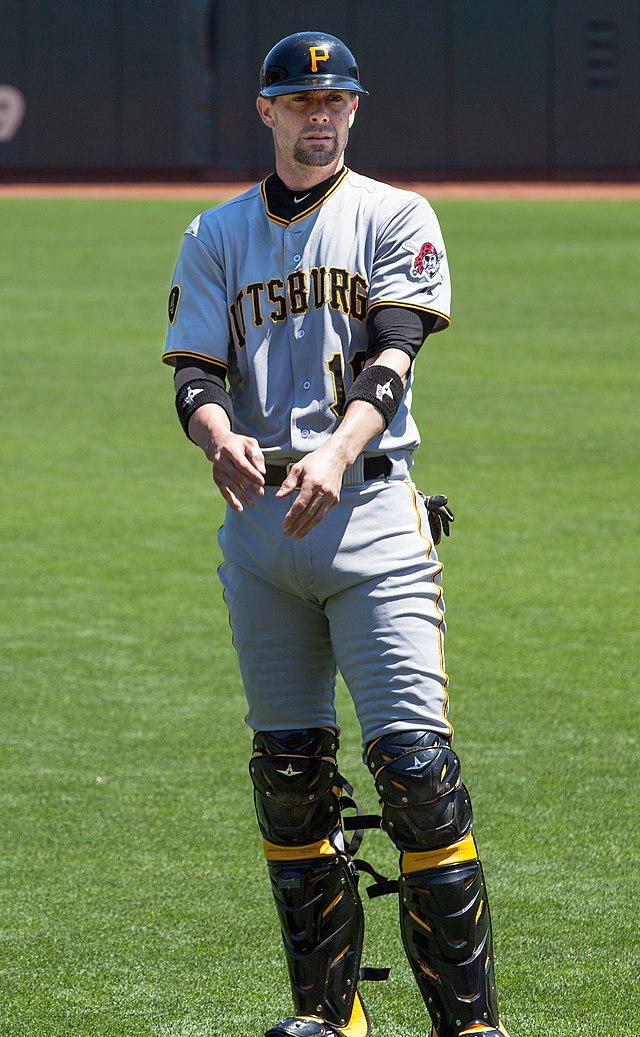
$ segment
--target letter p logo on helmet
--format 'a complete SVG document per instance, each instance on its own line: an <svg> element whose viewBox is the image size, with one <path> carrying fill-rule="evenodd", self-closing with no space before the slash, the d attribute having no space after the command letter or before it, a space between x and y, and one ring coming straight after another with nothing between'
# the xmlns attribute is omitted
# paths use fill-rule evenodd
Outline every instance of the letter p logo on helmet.
<svg viewBox="0 0 640 1037"><path fill-rule="evenodd" d="M311 71L315 73L319 72L318 62L328 61L330 57L330 53L326 48L310 47L309 51L311 59Z"/></svg>

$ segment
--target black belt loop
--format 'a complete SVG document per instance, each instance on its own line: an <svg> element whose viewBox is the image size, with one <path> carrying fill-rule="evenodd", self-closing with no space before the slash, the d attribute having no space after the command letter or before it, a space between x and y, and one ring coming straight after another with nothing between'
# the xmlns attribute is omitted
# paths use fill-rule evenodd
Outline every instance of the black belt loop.
<svg viewBox="0 0 640 1037"><path fill-rule="evenodd" d="M377 455L364 458L363 469L365 483L381 477L388 478L393 470L392 460L386 455ZM266 486L280 486L288 474L291 465L266 464L265 482Z"/></svg>

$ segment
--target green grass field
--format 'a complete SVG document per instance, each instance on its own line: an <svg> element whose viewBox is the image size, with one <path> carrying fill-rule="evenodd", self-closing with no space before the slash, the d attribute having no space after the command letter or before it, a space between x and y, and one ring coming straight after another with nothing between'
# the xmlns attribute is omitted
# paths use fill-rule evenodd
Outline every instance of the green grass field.
<svg viewBox="0 0 640 1037"><path fill-rule="evenodd" d="M289 1009L288 988L251 800L243 697L216 575L221 508L206 463L184 437L175 418L170 373L160 364L167 292L182 230L199 209L198 202L2 201L0 205L2 358L0 622L0 1035L19 1037L255 1037ZM640 204L629 202L455 202L437 204L454 270L454 321L451 330L430 340L418 360L415 410L424 438L415 478L423 490L448 492L456 515L453 538L443 545L452 723L475 805L476 827L492 902L502 1013L513 1037L628 1037L638 1034L638 792L638 379ZM377 1037L427 1037L431 1030L400 948L394 902L389 899L368 904L366 964L392 966L391 980L365 990ZM348 697L342 686L343 766L366 810L376 807ZM396 854L383 833L371 833L362 850L379 868L393 870Z"/></svg>

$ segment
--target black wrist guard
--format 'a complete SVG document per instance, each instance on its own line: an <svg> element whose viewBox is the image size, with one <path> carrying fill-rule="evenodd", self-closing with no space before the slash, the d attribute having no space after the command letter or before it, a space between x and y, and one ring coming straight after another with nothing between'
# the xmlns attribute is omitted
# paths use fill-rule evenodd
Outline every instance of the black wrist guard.
<svg viewBox="0 0 640 1037"><path fill-rule="evenodd" d="M205 379L195 378L184 385L176 392L176 408L178 416L187 437L191 439L188 430L190 418L197 409L206 403L214 403L221 407L226 413L232 426L233 420L233 410L231 401L225 389L216 381Z"/></svg>
<svg viewBox="0 0 640 1037"><path fill-rule="evenodd" d="M346 398L345 411L351 401L358 399L364 400L378 409L384 418L386 429L396 414L404 394L404 388L402 380L398 374L389 367L374 364L361 372L355 380Z"/></svg>

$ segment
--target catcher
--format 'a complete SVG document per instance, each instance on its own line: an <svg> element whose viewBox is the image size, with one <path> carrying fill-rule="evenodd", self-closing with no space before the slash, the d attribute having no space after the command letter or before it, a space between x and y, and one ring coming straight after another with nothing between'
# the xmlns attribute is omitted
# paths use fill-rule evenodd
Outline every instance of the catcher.
<svg viewBox="0 0 640 1037"><path fill-rule="evenodd" d="M368 1037L370 1024L360 987L364 920L358 877L368 866L354 859L359 834L349 844L345 832L368 825L382 826L399 851L399 877L389 882L378 876L372 892L398 892L402 941L431 1020L431 1037L506 1037L498 1015L488 898L472 828L472 806L452 743L444 653L444 607L436 545L453 518L444 495L422 498L411 479L412 458L421 440L411 413L411 390L418 354L426 338L449 325L450 287L446 253L439 223L426 199L357 174L344 165L345 146L363 93L355 58L343 42L323 32L300 32L281 41L269 52L260 71L259 116L274 137L275 171L247 193L196 218L185 234L171 289L165 361L175 369L176 406L185 433L204 451L228 508L219 539L224 559L220 570L254 736L250 768L255 804L291 981L293 1007L265 1037ZM361 726L364 757L380 798L381 817L348 822L341 812L353 803L338 769L339 728L334 701L337 670L345 679Z"/></svg>

